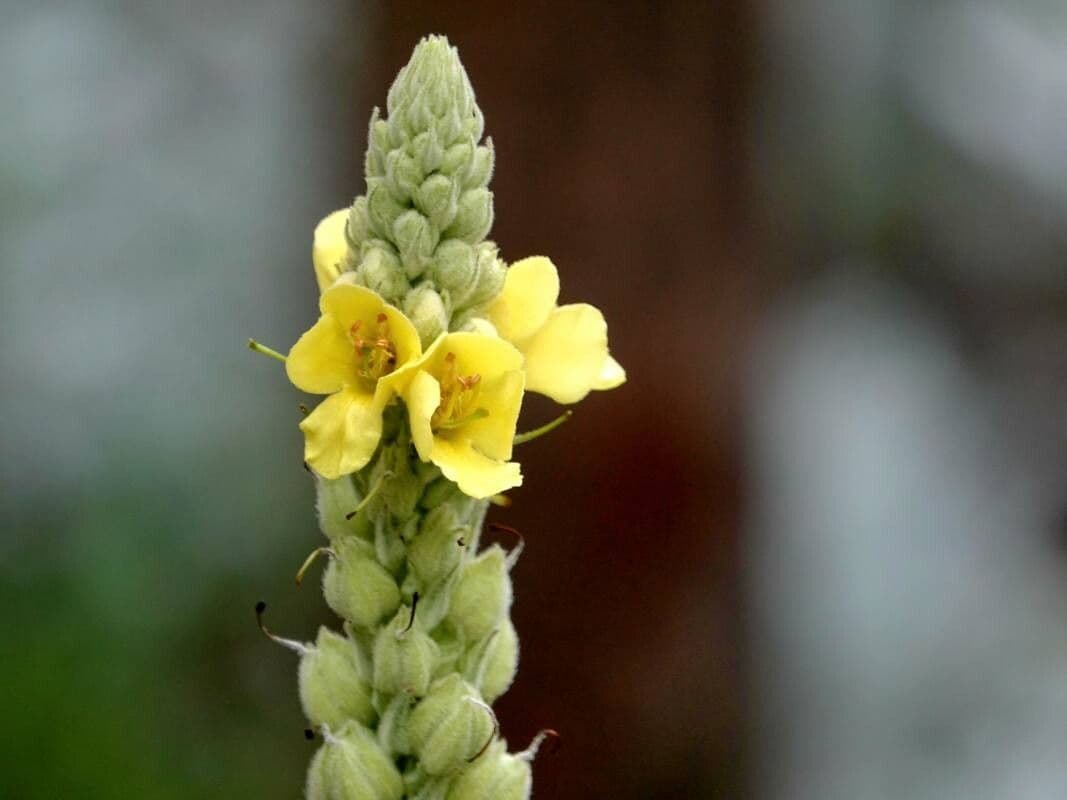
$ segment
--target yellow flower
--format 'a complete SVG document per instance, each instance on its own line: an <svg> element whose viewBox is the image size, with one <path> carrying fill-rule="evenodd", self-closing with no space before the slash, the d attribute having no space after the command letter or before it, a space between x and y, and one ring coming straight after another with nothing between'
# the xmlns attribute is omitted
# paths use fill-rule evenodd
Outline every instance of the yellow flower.
<svg viewBox="0 0 1067 800"><path fill-rule="evenodd" d="M287 373L293 384L306 392L330 395L299 425L305 435L305 461L321 475L331 479L359 470L371 459L381 436L383 409L396 393L394 385L385 378L422 355L419 337L411 323L399 310L387 304L373 291L353 284L350 279L341 278L323 293L320 300L321 318L293 345L286 362Z"/></svg>
<svg viewBox="0 0 1067 800"><path fill-rule="evenodd" d="M537 256L520 260L508 268L502 292L488 309L488 318L501 336L514 344L524 355L527 390L546 395L559 403L568 404L578 402L591 391L615 388L626 380L625 370L608 352L607 326L601 312L592 305L582 303L557 306L559 280L556 268L548 258Z"/></svg>
<svg viewBox="0 0 1067 800"><path fill-rule="evenodd" d="M348 247L346 228L350 211L347 207L330 214L318 223L314 232L312 252L313 265L320 292L325 292L340 275L347 257Z"/></svg>
<svg viewBox="0 0 1067 800"><path fill-rule="evenodd" d="M471 332L441 334L420 360L392 376L389 381L400 387L408 409L412 437L420 458L433 463L467 495L477 498L484 498L522 484L519 464L509 461L524 388L522 357L516 348L499 338Z"/></svg>

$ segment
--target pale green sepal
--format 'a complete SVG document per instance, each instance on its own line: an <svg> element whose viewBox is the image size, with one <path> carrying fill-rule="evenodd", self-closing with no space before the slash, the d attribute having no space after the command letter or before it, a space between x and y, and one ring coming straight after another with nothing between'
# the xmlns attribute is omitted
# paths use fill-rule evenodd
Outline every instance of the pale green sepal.
<svg viewBox="0 0 1067 800"><path fill-rule="evenodd" d="M306 789L306 800L401 800L404 790L402 777L389 757L384 753L371 732L358 723L352 722L335 731L324 731L325 742L313 758L309 772Z"/></svg>
<svg viewBox="0 0 1067 800"><path fill-rule="evenodd" d="M422 768L430 775L444 775L462 766L486 745L495 728L495 722L476 689L465 682L455 673L435 682L427 695L410 714L408 734L413 753L418 757Z"/></svg>
<svg viewBox="0 0 1067 800"><path fill-rule="evenodd" d="M447 618L462 634L467 642L475 642L486 637L495 629L510 606L512 593L504 550L497 545L493 545L464 566L453 594Z"/></svg>
<svg viewBox="0 0 1067 800"><path fill-rule="evenodd" d="M299 670L299 689L302 706L306 716L313 725L325 725L332 729L337 729L350 719L369 726L373 723L376 715L371 699L371 690L367 676L363 671L357 645L346 637L321 627L315 644L301 659Z"/></svg>
<svg viewBox="0 0 1067 800"><path fill-rule="evenodd" d="M382 626L377 633L374 646L374 665L373 684L376 689L387 694L402 693L412 696L422 696L427 692L438 655L437 645L430 636L421 630L417 620L408 628L411 621L411 609L405 606L398 611L389 624Z"/></svg>
<svg viewBox="0 0 1067 800"><path fill-rule="evenodd" d="M488 636L485 641L467 650L458 666L465 678L480 691L486 702L492 703L507 691L515 677L519 658L519 643L516 631L510 619L505 617L498 628Z"/></svg>
<svg viewBox="0 0 1067 800"><path fill-rule="evenodd" d="M336 542L334 546L335 554L323 575L323 589L326 602L335 613L357 626L370 627L395 612L401 601L399 590L393 578L375 559L367 544L355 539L347 539Z"/></svg>
<svg viewBox="0 0 1067 800"><path fill-rule="evenodd" d="M333 542L352 536L367 539L373 534L365 519L346 519L346 515L358 506L361 499L351 476L343 476L335 480L326 479L316 475L317 509L321 531Z"/></svg>
<svg viewBox="0 0 1067 800"><path fill-rule="evenodd" d="M520 756L508 753L504 740L498 740L483 754L454 779L445 800L528 800L531 793L532 776L529 762Z"/></svg>

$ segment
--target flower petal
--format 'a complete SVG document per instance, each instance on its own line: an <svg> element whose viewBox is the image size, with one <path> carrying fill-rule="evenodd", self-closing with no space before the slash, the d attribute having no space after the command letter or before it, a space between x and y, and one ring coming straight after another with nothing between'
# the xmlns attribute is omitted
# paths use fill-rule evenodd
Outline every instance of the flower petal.
<svg viewBox="0 0 1067 800"><path fill-rule="evenodd" d="M519 464L514 462L504 462L489 458L475 450L468 441L455 441L436 438L434 443L431 461L440 468L445 476L457 484L461 491L474 498L483 499L522 484L522 477Z"/></svg>
<svg viewBox="0 0 1067 800"><path fill-rule="evenodd" d="M525 377L522 371L516 370L506 373L497 379L482 386L478 399L478 406L488 412L488 416L470 421L460 429L462 436L469 438L480 452L491 458L505 460L510 459L523 395Z"/></svg>
<svg viewBox="0 0 1067 800"><path fill-rule="evenodd" d="M624 368L609 354L606 358L596 379L592 388L596 390L606 390L615 388L626 381L626 373Z"/></svg>
<svg viewBox="0 0 1067 800"><path fill-rule="evenodd" d="M291 382L301 390L317 394L330 394L339 390L345 385L356 381L353 346L346 333L337 320L329 316L323 316L293 345L286 361L286 371Z"/></svg>
<svg viewBox="0 0 1067 800"><path fill-rule="evenodd" d="M346 388L324 400L299 426L305 435L305 460L318 474L328 479L335 479L364 467L376 450L382 432L382 405L374 396L351 388Z"/></svg>
<svg viewBox="0 0 1067 800"><path fill-rule="evenodd" d="M314 232L312 258L316 277L321 293L329 288L340 274L348 253L348 244L346 234L346 228L350 209L344 208L330 214L318 223Z"/></svg>
<svg viewBox="0 0 1067 800"><path fill-rule="evenodd" d="M545 323L556 304L559 292L559 280L556 268L547 257L536 256L521 260L511 265L506 272L504 286L501 293L489 308L487 316L502 337L514 343L521 343L536 333Z"/></svg>
<svg viewBox="0 0 1067 800"><path fill-rule="evenodd" d="M480 374L483 380L491 381L508 372L522 369L523 357L517 348L503 339L473 332L457 332L446 335L439 343L435 343L433 357L427 359L428 369L432 372L440 368L449 353L454 353L456 360L456 367L460 375Z"/></svg>
<svg viewBox="0 0 1067 800"><path fill-rule="evenodd" d="M407 405L412 438L420 457L424 461L430 461L433 448L433 435L431 427L431 418L441 401L440 385L437 380L427 372L419 370L411 380L405 391L404 398Z"/></svg>
<svg viewBox="0 0 1067 800"><path fill-rule="evenodd" d="M344 280L335 284L322 294L320 301L321 314L334 317L346 332L358 321L367 328L376 324L377 315L385 308L384 300L375 292L365 287L356 285L348 280Z"/></svg>
<svg viewBox="0 0 1067 800"><path fill-rule="evenodd" d="M560 307L554 310L545 324L524 347L527 390L543 394L560 403L569 404L583 399L599 380L608 355L606 323L599 309L587 304L574 304Z"/></svg>

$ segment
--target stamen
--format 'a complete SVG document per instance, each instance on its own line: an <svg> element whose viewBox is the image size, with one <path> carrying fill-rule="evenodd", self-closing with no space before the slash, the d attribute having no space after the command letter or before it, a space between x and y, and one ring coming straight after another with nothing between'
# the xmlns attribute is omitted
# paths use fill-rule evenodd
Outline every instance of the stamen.
<svg viewBox="0 0 1067 800"><path fill-rule="evenodd" d="M490 530L509 534L518 538L518 543L508 554L506 560L506 565L509 570L513 567L522 553L525 547L525 540L521 533L516 529L510 526L495 522L490 522L488 526Z"/></svg>
<svg viewBox="0 0 1067 800"><path fill-rule="evenodd" d="M489 747L496 737L499 732L499 723L497 718L491 707L482 701L469 695L465 698L470 702L480 707L486 711L492 721L494 729L484 745L471 757L466 762L471 763L478 759Z"/></svg>
<svg viewBox="0 0 1067 800"><path fill-rule="evenodd" d="M329 555L332 559L337 557L336 552L328 547L320 547L313 550L305 560L296 574L295 579L297 586L301 585L304 576L306 572L317 558L322 554Z"/></svg>
<svg viewBox="0 0 1067 800"><path fill-rule="evenodd" d="M512 500L508 495L500 493L493 495L488 498L490 504L500 507L507 508L512 505Z"/></svg>
<svg viewBox="0 0 1067 800"><path fill-rule="evenodd" d="M441 423L437 426L437 430L446 430L458 428L472 421L485 418L489 416L489 411L483 408L479 408L469 414L461 418Z"/></svg>
<svg viewBox="0 0 1067 800"><path fill-rule="evenodd" d="M542 744L547 737L552 737L555 744L550 754L554 754L558 751L561 738L559 733L553 729L544 729L536 735L527 749L517 754L516 757L529 763L533 761L537 754Z"/></svg>
<svg viewBox="0 0 1067 800"><path fill-rule="evenodd" d="M255 340L250 338L247 343L248 348L260 354L273 358L282 362L286 362L287 358L279 352L260 343Z"/></svg>
<svg viewBox="0 0 1067 800"><path fill-rule="evenodd" d="M413 626L415 620L416 610L420 597L419 592L415 591L413 594L411 611L409 621L406 627L402 631L398 632L397 637L399 639L403 637Z"/></svg>
<svg viewBox="0 0 1067 800"><path fill-rule="evenodd" d="M549 433L567 421L573 415L573 411L567 410L558 417L546 424L527 432L516 434L513 440L514 445L523 444L538 438Z"/></svg>
<svg viewBox="0 0 1067 800"><path fill-rule="evenodd" d="M375 484L354 510L345 514L345 519L350 520L366 508L370 501L375 497L382 487L385 481L393 476L392 471L385 471L379 478Z"/></svg>
<svg viewBox="0 0 1067 800"><path fill-rule="evenodd" d="M263 634L274 642L303 656L310 651L310 647L304 643L278 636L269 630L265 625L262 618L267 606L265 602L261 600L256 604L255 608L257 624Z"/></svg>

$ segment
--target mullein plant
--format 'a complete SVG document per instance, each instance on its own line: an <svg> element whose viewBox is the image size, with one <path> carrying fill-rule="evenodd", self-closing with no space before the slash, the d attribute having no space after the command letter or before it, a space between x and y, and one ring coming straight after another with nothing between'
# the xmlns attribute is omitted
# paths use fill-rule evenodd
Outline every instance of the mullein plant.
<svg viewBox="0 0 1067 800"><path fill-rule="evenodd" d="M340 632L321 627L313 644L281 638L263 626L263 602L256 608L263 633L299 654L299 691L304 713L323 742L312 760L305 789L308 800L521 800L531 795L531 763L544 732L523 752L509 753L491 706L514 681L520 642L509 616L513 593L509 574L523 546L481 545L487 507L523 482L512 447L557 425L515 434L524 391L539 392L564 405L578 402L592 390L614 388L626 380L622 367L609 355L606 323L597 308L587 304L558 305L559 281L553 262L539 255L507 265L487 237L493 220L493 197L488 188L495 156L466 72L445 37L422 39L388 93L386 116L373 112L365 161L366 194L322 220L314 232L312 259L320 293L319 318L285 356L253 341L249 347L284 361L289 379L299 390L325 398L302 421L305 463L316 481L318 521L329 544L315 549L297 574L298 584L317 557L328 558L321 582L326 602L342 620Z"/></svg>

